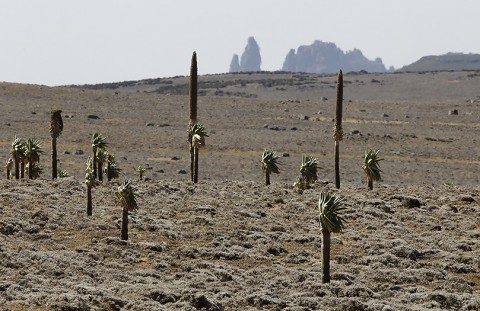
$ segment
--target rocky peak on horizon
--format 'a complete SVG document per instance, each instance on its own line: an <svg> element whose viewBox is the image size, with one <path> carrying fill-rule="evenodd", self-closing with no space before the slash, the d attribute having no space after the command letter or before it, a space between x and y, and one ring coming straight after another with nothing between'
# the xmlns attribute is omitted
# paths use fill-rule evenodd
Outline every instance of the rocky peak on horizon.
<svg viewBox="0 0 480 311"><path fill-rule="evenodd" d="M253 36L248 39L247 45L239 61L238 55L234 53L231 63L229 72L252 72L261 71L260 64L261 66L261 60L260 49Z"/></svg>
<svg viewBox="0 0 480 311"><path fill-rule="evenodd" d="M364 70L370 72L387 72L385 66L380 57L372 61L367 59L359 49L345 52L337 47L335 43L325 42L316 40L313 44L308 46L304 45L299 47L295 53L295 49L291 49L286 56L282 69L283 71L298 72L321 73L336 73L340 68L345 72Z"/></svg>

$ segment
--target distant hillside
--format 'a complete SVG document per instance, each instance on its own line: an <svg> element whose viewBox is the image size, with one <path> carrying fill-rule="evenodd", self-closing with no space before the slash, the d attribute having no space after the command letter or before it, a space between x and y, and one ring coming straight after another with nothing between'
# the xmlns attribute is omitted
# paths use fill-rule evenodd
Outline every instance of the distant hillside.
<svg viewBox="0 0 480 311"><path fill-rule="evenodd" d="M345 72L355 71L382 72L386 72L386 69L380 57L373 60L367 59L359 49L345 52L339 48L333 43L320 41L316 41L308 46L300 46L297 50L291 49L285 59L282 70L291 72L324 73L336 73L340 68Z"/></svg>
<svg viewBox="0 0 480 311"><path fill-rule="evenodd" d="M447 53L447 54L436 56L427 56L423 57L419 60L398 70L399 71L409 71L413 72L420 71L447 71L470 70L480 70L480 54Z"/></svg>

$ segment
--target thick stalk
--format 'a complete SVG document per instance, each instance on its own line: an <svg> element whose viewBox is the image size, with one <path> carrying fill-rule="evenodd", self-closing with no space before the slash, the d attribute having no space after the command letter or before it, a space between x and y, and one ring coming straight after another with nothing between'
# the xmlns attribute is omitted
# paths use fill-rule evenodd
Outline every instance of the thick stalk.
<svg viewBox="0 0 480 311"><path fill-rule="evenodd" d="M336 113L334 133L335 145L335 176L336 188L340 188L340 183L339 160L339 143L343 138L342 122L343 96L343 75L341 69L338 74L337 83Z"/></svg>
<svg viewBox="0 0 480 311"><path fill-rule="evenodd" d="M193 183L194 179L194 174L195 166L194 161L195 157L194 152L194 148L191 143L191 138L190 140L190 155L191 165L190 169L191 175L191 180Z"/></svg>
<svg viewBox="0 0 480 311"><path fill-rule="evenodd" d="M103 163L99 161L97 161L97 165L98 169L97 170L98 176L98 180L103 182L103 173L102 169Z"/></svg>
<svg viewBox="0 0 480 311"><path fill-rule="evenodd" d="M322 264L323 270L322 282L325 283L329 283L330 281L330 250L331 234L329 230L327 229L322 229L323 241L322 245L323 249L323 260Z"/></svg>
<svg viewBox="0 0 480 311"><path fill-rule="evenodd" d="M111 171L110 161L107 161L107 181L111 181L111 174L110 169Z"/></svg>
<svg viewBox="0 0 480 311"><path fill-rule="evenodd" d="M57 178L57 150L56 137L52 137L52 158L51 156L52 162L52 180Z"/></svg>
<svg viewBox="0 0 480 311"><path fill-rule="evenodd" d="M92 187L89 185L87 185L87 214L88 216L92 216L92 209L93 211L92 202Z"/></svg>
<svg viewBox="0 0 480 311"><path fill-rule="evenodd" d="M28 164L29 168L28 173L28 177L29 179L33 179L33 168L32 170L33 164L33 162L30 158Z"/></svg>
<svg viewBox="0 0 480 311"><path fill-rule="evenodd" d="M97 179L97 162L96 151L97 151L96 147L93 147L93 171L94 179Z"/></svg>
<svg viewBox="0 0 480 311"><path fill-rule="evenodd" d="M128 240L128 209L125 207L123 207L122 212L122 220L121 235L121 239L124 240Z"/></svg>
<svg viewBox="0 0 480 311"><path fill-rule="evenodd" d="M19 179L20 177L20 172L19 161L18 157L14 156L14 165L15 175L15 179Z"/></svg>
<svg viewBox="0 0 480 311"><path fill-rule="evenodd" d="M7 180L10 179L10 169L8 166L6 169L6 176Z"/></svg>
<svg viewBox="0 0 480 311"><path fill-rule="evenodd" d="M194 183L198 183L198 169L199 153L199 149L200 148L196 147L194 149Z"/></svg>
<svg viewBox="0 0 480 311"><path fill-rule="evenodd" d="M373 190L373 180L369 178L367 178L368 189L369 188L371 190Z"/></svg>
<svg viewBox="0 0 480 311"><path fill-rule="evenodd" d="M198 75L197 65L196 52L193 52L191 61L190 76L189 92L190 106L190 112L189 131L195 122L196 124L197 118L197 104L198 78L197 73ZM195 183L195 177L194 169L195 171L194 156L194 149L192 145L192 138L189 132L190 156L191 164L190 168L191 176L191 180Z"/></svg>
<svg viewBox="0 0 480 311"><path fill-rule="evenodd" d="M20 162L20 178L23 178L21 179L25 178L25 161L23 160L21 161Z"/></svg>
<svg viewBox="0 0 480 311"><path fill-rule="evenodd" d="M266 177L266 185L270 185L270 171L267 169L265 173Z"/></svg>
<svg viewBox="0 0 480 311"><path fill-rule="evenodd" d="M340 187L340 180L339 161L339 142L336 141L335 144L335 176L336 188L339 189Z"/></svg>
<svg viewBox="0 0 480 311"><path fill-rule="evenodd" d="M197 93L198 87L197 74L198 70L197 69L197 65L196 52L193 52L192 59L191 58L190 79L189 91L190 101L190 121L192 125L196 122L197 116Z"/></svg>

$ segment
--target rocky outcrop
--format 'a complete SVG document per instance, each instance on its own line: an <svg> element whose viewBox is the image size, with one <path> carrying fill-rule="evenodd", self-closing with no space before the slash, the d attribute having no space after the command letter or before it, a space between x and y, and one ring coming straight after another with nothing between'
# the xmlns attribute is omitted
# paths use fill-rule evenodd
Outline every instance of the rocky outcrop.
<svg viewBox="0 0 480 311"><path fill-rule="evenodd" d="M230 72L252 72L261 71L261 60L260 49L257 43L254 38L255 37L250 37L244 51L238 64L238 60L238 55L235 54L232 59L230 66ZM236 70L238 65L238 70Z"/></svg>
<svg viewBox="0 0 480 311"><path fill-rule="evenodd" d="M232 73L238 72L240 71L240 67L239 58L237 54L234 54L232 60L230 64L229 72Z"/></svg>
<svg viewBox="0 0 480 311"><path fill-rule="evenodd" d="M377 58L372 61L366 58L358 48L351 51L345 52L340 49L333 43L319 41L315 41L312 45L298 47L296 54L294 49L290 50L285 59L282 70L284 71L318 73L336 73L341 68L344 72L364 70L370 72L385 72L386 69L381 59Z"/></svg>

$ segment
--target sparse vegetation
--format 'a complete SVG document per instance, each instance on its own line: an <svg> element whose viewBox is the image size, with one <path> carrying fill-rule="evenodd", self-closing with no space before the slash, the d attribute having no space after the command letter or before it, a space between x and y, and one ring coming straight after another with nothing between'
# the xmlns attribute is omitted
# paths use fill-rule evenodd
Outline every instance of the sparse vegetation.
<svg viewBox="0 0 480 311"><path fill-rule="evenodd" d="M11 175L11 171L13 167L13 161L10 157L6 162L5 164L6 174L6 178L9 179L10 179Z"/></svg>
<svg viewBox="0 0 480 311"><path fill-rule="evenodd" d="M116 196L119 201L122 208L122 215L121 238L123 240L128 240L128 220L129 212L134 211L138 209L138 205L136 201L137 197L136 190L131 184L131 180L125 178L122 183L117 189L115 193Z"/></svg>
<svg viewBox="0 0 480 311"><path fill-rule="evenodd" d="M38 163L40 160L40 155L44 153L44 151L41 142L36 139L30 138L25 142L24 156L27 162L27 168L29 180L30 179L38 178L43 171L43 170Z"/></svg>
<svg viewBox="0 0 480 311"><path fill-rule="evenodd" d="M108 143L106 139L102 134L98 133L94 133L92 139L93 162L93 175L96 180L97 176L97 150L100 149L105 149L108 145Z"/></svg>
<svg viewBox="0 0 480 311"><path fill-rule="evenodd" d="M119 175L121 170L118 166L118 164L115 158L112 154L107 154L107 157L105 171L107 176L107 180L110 181L115 178L119 178Z"/></svg>
<svg viewBox="0 0 480 311"><path fill-rule="evenodd" d="M199 153L199 149L204 146L205 146L205 137L209 137L208 136L206 129L203 124L196 123L192 125L191 132L191 142L194 152L194 177L193 181L194 183L198 183L198 169Z"/></svg>
<svg viewBox="0 0 480 311"><path fill-rule="evenodd" d="M13 141L12 142L10 151L10 155L13 160L14 164L14 169L15 179L19 179L20 177L20 162L23 157L24 151L24 142L19 138L15 136Z"/></svg>
<svg viewBox="0 0 480 311"><path fill-rule="evenodd" d="M344 228L344 224L345 220L342 218L341 213L346 208L342 207L343 199L329 192L321 192L319 199L318 206L320 221L322 228L323 243L322 244L322 255L323 259L322 264L323 275L322 280L323 283L330 283L330 255L331 233L340 233Z"/></svg>
<svg viewBox="0 0 480 311"><path fill-rule="evenodd" d="M70 176L70 173L68 171L58 168L57 171L57 177L60 178L65 178Z"/></svg>
<svg viewBox="0 0 480 311"><path fill-rule="evenodd" d="M97 163L97 168L98 180L101 182L103 182L103 165L107 160L107 151L103 148L98 148L96 153Z"/></svg>
<svg viewBox="0 0 480 311"><path fill-rule="evenodd" d="M85 183L87 187L87 215L90 216L92 215L93 206L92 201L92 188L96 186L96 181L94 175L94 170L93 168L94 166L92 157L88 157L86 164L86 168Z"/></svg>
<svg viewBox="0 0 480 311"><path fill-rule="evenodd" d="M138 166L136 170L139 174L139 179L141 180L143 179L143 175L146 171L146 169L144 167L140 166Z"/></svg>
<svg viewBox="0 0 480 311"><path fill-rule="evenodd" d="M330 82L311 93L275 93L273 99L258 86L246 85L247 91L257 87L261 100L199 98L209 120L214 120L217 132L212 150L208 150L209 181L199 187L191 184L184 174L188 174L188 152L178 144L185 140L185 121L179 123L175 108L188 109L176 96L154 96L155 100L147 100L151 94L134 93L135 88L143 92L142 85L132 86L134 90L119 90L119 97L111 91L84 91L66 88L24 87L2 84L0 99L15 107L21 100L25 102L22 113L13 108L2 128L6 137L30 137L26 131L45 134L45 122L52 100L62 100L69 114L63 116L77 126L58 165L76 176L83 172L93 130L84 124L91 124L101 132L108 128L115 142L125 142L118 159L135 185L138 164L148 168L146 175L159 181L138 184L138 193L143 194L139 212L125 211L117 193L117 183L99 186L89 189L96 197L96 217L79 215L78 206L84 214L85 191L83 177L56 181L1 181L0 254L3 261L0 303L4 308L25 309L38 307L48 309L122 308L132 306L140 310L163 309L234 309L239 306L249 309L403 309L407 300L412 308L477 310L479 287L477 251L478 230L477 225L479 193L475 172L478 162L471 140L461 140L462 130L477 133L476 115L479 105L461 100L444 103L414 105L400 101L398 93L391 99L396 105L389 120L382 119L377 107L388 103L361 98L369 86L372 76L388 83L374 86L393 89L397 77L357 73L366 84L345 114L360 131L348 135L348 153L342 156L343 189L332 192L344 198L339 215L350 222L337 226L347 234L336 234L320 211L321 199L310 194L334 188L334 184L307 181L304 156L298 173L301 152L315 152L320 164L327 157L331 160L331 127L324 132L325 123L332 125L329 107L323 107L314 115L319 103L311 94L332 97L334 76L317 77ZM393 161L388 165L389 183L379 191L362 192L365 175L360 175L361 157L368 143L382 144L378 159L386 149ZM263 187L251 181L259 176L259 146L281 146L282 174L275 186ZM105 179L120 176L114 155L108 155L102 170ZM285 185L296 176L303 189L311 185L316 187L300 197ZM231 292L234 285L236 295L219 295L200 285L211 279L219 291ZM467 73L435 74L435 80L447 77L464 81ZM445 114L453 107L460 109L461 120L451 122ZM109 109L108 119L86 120L84 112L104 114ZM159 107L158 120L140 115ZM120 241L119 229L126 230L125 239L133 239L135 243ZM16 101L2 87L24 95ZM5 164L13 177L15 163L12 159ZM398 124L403 126L390 126L386 136L381 130L387 124ZM188 78L184 77L180 80L186 95ZM332 285L318 285L328 275ZM144 129L145 120L159 125ZM308 120L299 121L299 113L308 116ZM5 156L11 147L3 143ZM126 284L124 290L110 284ZM284 132L270 131L276 125ZM265 292L265 288L275 288L275 293ZM317 128L323 130L312 141ZM41 100L24 101L39 95ZM328 238L322 237L324 229L329 232ZM35 172L38 161L29 168ZM323 169L314 175L321 179ZM410 133L428 133L419 137ZM59 168L56 177L63 177ZM430 127L435 123L435 134ZM331 166L325 170L334 173Z"/></svg>
<svg viewBox="0 0 480 311"><path fill-rule="evenodd" d="M300 167L300 176L297 176L297 179L294 185L297 189L302 190L309 188L311 184L315 182L318 178L317 174L318 166L318 160L309 155L302 155L302 163Z"/></svg>
<svg viewBox="0 0 480 311"><path fill-rule="evenodd" d="M265 183L266 185L270 185L270 177L271 173L279 174L280 173L278 165L279 165L278 161L278 157L275 152L268 149L265 149L262 155L262 161L261 159L262 169L265 173Z"/></svg>
<svg viewBox="0 0 480 311"><path fill-rule="evenodd" d="M373 191L373 181L381 181L381 170L379 166L379 162L384 159L379 158L379 150L374 150L370 149L365 152L364 162L362 167L367 179L367 184L369 189Z"/></svg>

